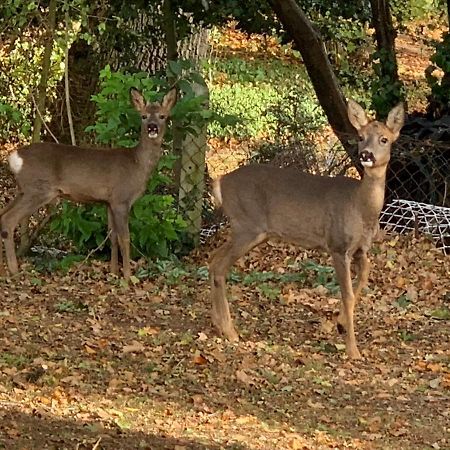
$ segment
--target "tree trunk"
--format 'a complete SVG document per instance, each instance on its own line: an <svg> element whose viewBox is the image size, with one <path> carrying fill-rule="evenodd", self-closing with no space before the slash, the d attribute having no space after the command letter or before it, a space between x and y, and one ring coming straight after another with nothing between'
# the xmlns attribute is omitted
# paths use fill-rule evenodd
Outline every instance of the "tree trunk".
<svg viewBox="0 0 450 450"><path fill-rule="evenodd" d="M370 0L372 13L372 24L375 30L376 41L378 50L387 50L395 55L395 31L393 27L388 0Z"/></svg>
<svg viewBox="0 0 450 450"><path fill-rule="evenodd" d="M33 127L32 142L39 142L42 125L41 114L43 117L45 113L46 95L51 59L51 55L53 47L54 33L56 18L56 14L57 0L50 0L48 17L46 27L46 38L43 57L40 81L38 86L37 103L37 108L41 115L36 111L34 119Z"/></svg>
<svg viewBox="0 0 450 450"><path fill-rule="evenodd" d="M328 119L331 126L347 152L355 166L360 170L360 164L357 155L356 147L349 142L356 133L348 118L346 104L339 85L325 51L324 45L320 37L303 11L294 0L268 0L278 18L295 43L300 52L319 101Z"/></svg>
<svg viewBox="0 0 450 450"><path fill-rule="evenodd" d="M165 38L167 57L167 62L172 61L178 61L177 37L175 19L173 9L173 5L171 0L164 0L163 6L164 20L163 19ZM176 120L172 120L172 135L173 139L172 146L173 154L178 157L174 165L174 176L175 186L178 191L180 189L181 171L181 161L183 141L183 135L180 124ZM174 78L168 80L170 84L174 84L177 80Z"/></svg>
<svg viewBox="0 0 450 450"><path fill-rule="evenodd" d="M447 0L447 15L448 25L450 28L450 0Z"/></svg>
<svg viewBox="0 0 450 450"><path fill-rule="evenodd" d="M380 89L383 90L386 86L390 86L389 94L380 94L374 91L374 95L380 97L379 103L375 102L375 108L380 118L384 118L390 109L402 99L402 84L398 75L398 68L395 49L395 42L396 32L393 26L391 12L390 14L389 0L370 0L372 12L372 24L375 30L375 36L379 60L378 83Z"/></svg>
<svg viewBox="0 0 450 450"><path fill-rule="evenodd" d="M48 17L46 27L46 37L42 64L41 75L38 87L38 91L36 103L36 109L33 126L32 141L33 143L40 142L40 136L43 123L43 118L45 114L46 95L51 59L51 55L53 47L54 34L56 19L57 0L50 0ZM31 244L28 225L29 221L29 217L25 217L20 223L20 241L17 253L20 256L27 253Z"/></svg>

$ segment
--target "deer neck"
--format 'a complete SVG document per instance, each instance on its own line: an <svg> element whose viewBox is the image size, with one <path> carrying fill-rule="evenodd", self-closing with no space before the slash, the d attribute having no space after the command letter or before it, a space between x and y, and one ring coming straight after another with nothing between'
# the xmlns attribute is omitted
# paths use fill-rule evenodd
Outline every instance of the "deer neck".
<svg viewBox="0 0 450 450"><path fill-rule="evenodd" d="M162 137L153 138L149 138L147 132L141 132L141 138L139 144L135 148L135 157L140 166L141 166L148 176L156 165L161 155L162 151Z"/></svg>
<svg viewBox="0 0 450 450"><path fill-rule="evenodd" d="M369 222L377 222L384 202L386 176L387 164L373 168L366 168L358 192L358 198L363 216L364 221Z"/></svg>

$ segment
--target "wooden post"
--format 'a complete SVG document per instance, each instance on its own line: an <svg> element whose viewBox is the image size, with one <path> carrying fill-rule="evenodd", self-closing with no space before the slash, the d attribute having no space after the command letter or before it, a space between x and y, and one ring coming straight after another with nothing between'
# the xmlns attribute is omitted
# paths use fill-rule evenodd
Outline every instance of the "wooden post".
<svg viewBox="0 0 450 450"><path fill-rule="evenodd" d="M198 133L196 135L188 134L183 141L180 169L179 204L180 208L183 213L188 225L188 231L194 241L195 245L198 244L200 235L205 184L205 158L207 147L207 124L197 129ZM194 84L193 88L196 95L204 95L208 96L208 89L206 85Z"/></svg>

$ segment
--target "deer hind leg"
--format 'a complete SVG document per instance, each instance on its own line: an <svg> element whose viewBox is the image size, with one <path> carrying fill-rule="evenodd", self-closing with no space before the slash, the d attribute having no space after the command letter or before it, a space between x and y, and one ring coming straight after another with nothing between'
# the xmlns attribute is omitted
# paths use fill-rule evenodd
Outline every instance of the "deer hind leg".
<svg viewBox="0 0 450 450"><path fill-rule="evenodd" d="M110 234L111 250L111 256L110 269L113 274L117 275L119 274L118 255L118 238L116 228L114 221L113 213L109 204L107 208L108 212L108 230Z"/></svg>
<svg viewBox="0 0 450 450"><path fill-rule="evenodd" d="M212 257L209 265L211 289L212 312L211 313L213 323L221 334L231 341L236 341L239 337L234 327L231 316L228 302L226 298L226 277L230 268L238 259L249 251L254 247L265 241L267 237L265 233L257 234L247 232L244 234L235 234L231 238L215 251Z"/></svg>
<svg viewBox="0 0 450 450"><path fill-rule="evenodd" d="M355 296L353 291L350 267L351 259L348 254L333 253L332 256L338 282L340 286L343 306L341 310L343 313L343 320L345 324L346 336L345 334L346 351L349 357L353 359L357 359L361 357L360 353L357 347L354 331L354 318Z"/></svg>
<svg viewBox="0 0 450 450"><path fill-rule="evenodd" d="M4 239L7 264L12 275L18 272L18 266L14 243L14 231L20 221L25 217L30 216L37 210L48 203L58 195L53 192L39 192L25 193L15 199L13 204L1 217L1 237Z"/></svg>
<svg viewBox="0 0 450 450"><path fill-rule="evenodd" d="M356 268L356 273L357 277L355 286L354 290L355 304L359 301L362 291L367 284L370 268L370 263L365 250L359 249L353 256ZM339 314L337 319L337 323L338 329L340 333L345 333L345 318L344 305L342 301L341 303Z"/></svg>
<svg viewBox="0 0 450 450"><path fill-rule="evenodd" d="M15 205L20 197L23 195L20 191L17 196L4 207L0 212L0 230L1 228L1 217ZM3 252L4 254L3 247L3 240L0 236L0 276L4 276L6 273L4 263Z"/></svg>
<svg viewBox="0 0 450 450"><path fill-rule="evenodd" d="M111 210L113 215L113 219L117 235L119 245L122 257L123 267L123 275L125 279L129 279L131 275L130 262L130 238L128 222L129 210L129 206L125 204L121 204L119 205L111 206Z"/></svg>

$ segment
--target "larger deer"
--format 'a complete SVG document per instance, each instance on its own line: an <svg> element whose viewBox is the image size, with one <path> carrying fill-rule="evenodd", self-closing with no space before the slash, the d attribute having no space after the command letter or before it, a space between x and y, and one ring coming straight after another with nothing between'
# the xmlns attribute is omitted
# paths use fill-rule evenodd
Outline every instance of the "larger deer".
<svg viewBox="0 0 450 450"><path fill-rule="evenodd" d="M19 222L56 198L61 197L84 203L95 202L106 203L108 210L108 225L111 243L111 271L118 275L118 245L122 256L124 277L129 278L131 274L130 265L130 241L128 225L128 217L132 204L144 193L149 178L161 155L162 141L168 116L176 101L176 90L172 89L166 94L161 103L146 103L142 94L133 88L130 92L133 105L142 117L139 145L131 149L118 148L112 149L91 149L51 143L42 143L32 144L13 152L9 157L9 164L18 184L19 192L15 199L0 212L1 231L0 248L0 271L3 271L3 254L2 241L4 239L8 269L13 275L19 271L14 245L14 230Z"/></svg>
<svg viewBox="0 0 450 450"><path fill-rule="evenodd" d="M358 146L359 157L364 168L364 175L362 181L345 177L332 178L302 173L294 169L282 169L265 165L253 165L242 167L216 180L213 186L213 194L218 205L221 205L231 224L231 238L215 251L210 263L210 274L213 323L224 336L230 340L239 339L231 318L226 295L225 279L228 271L235 261L256 246L273 237L298 244L307 249L320 248L330 252L341 292L342 300L337 327L346 332L346 352L350 358L361 358L355 339L353 319L355 304L368 280L369 264L367 254L378 228L378 221L384 199L386 172L392 144L398 137L404 122L404 109L402 103L391 110L385 124L368 118L361 106L350 100L348 104L348 118L357 131L360 139ZM356 288L352 288L351 267L352 258L356 264L357 277Z"/></svg>

